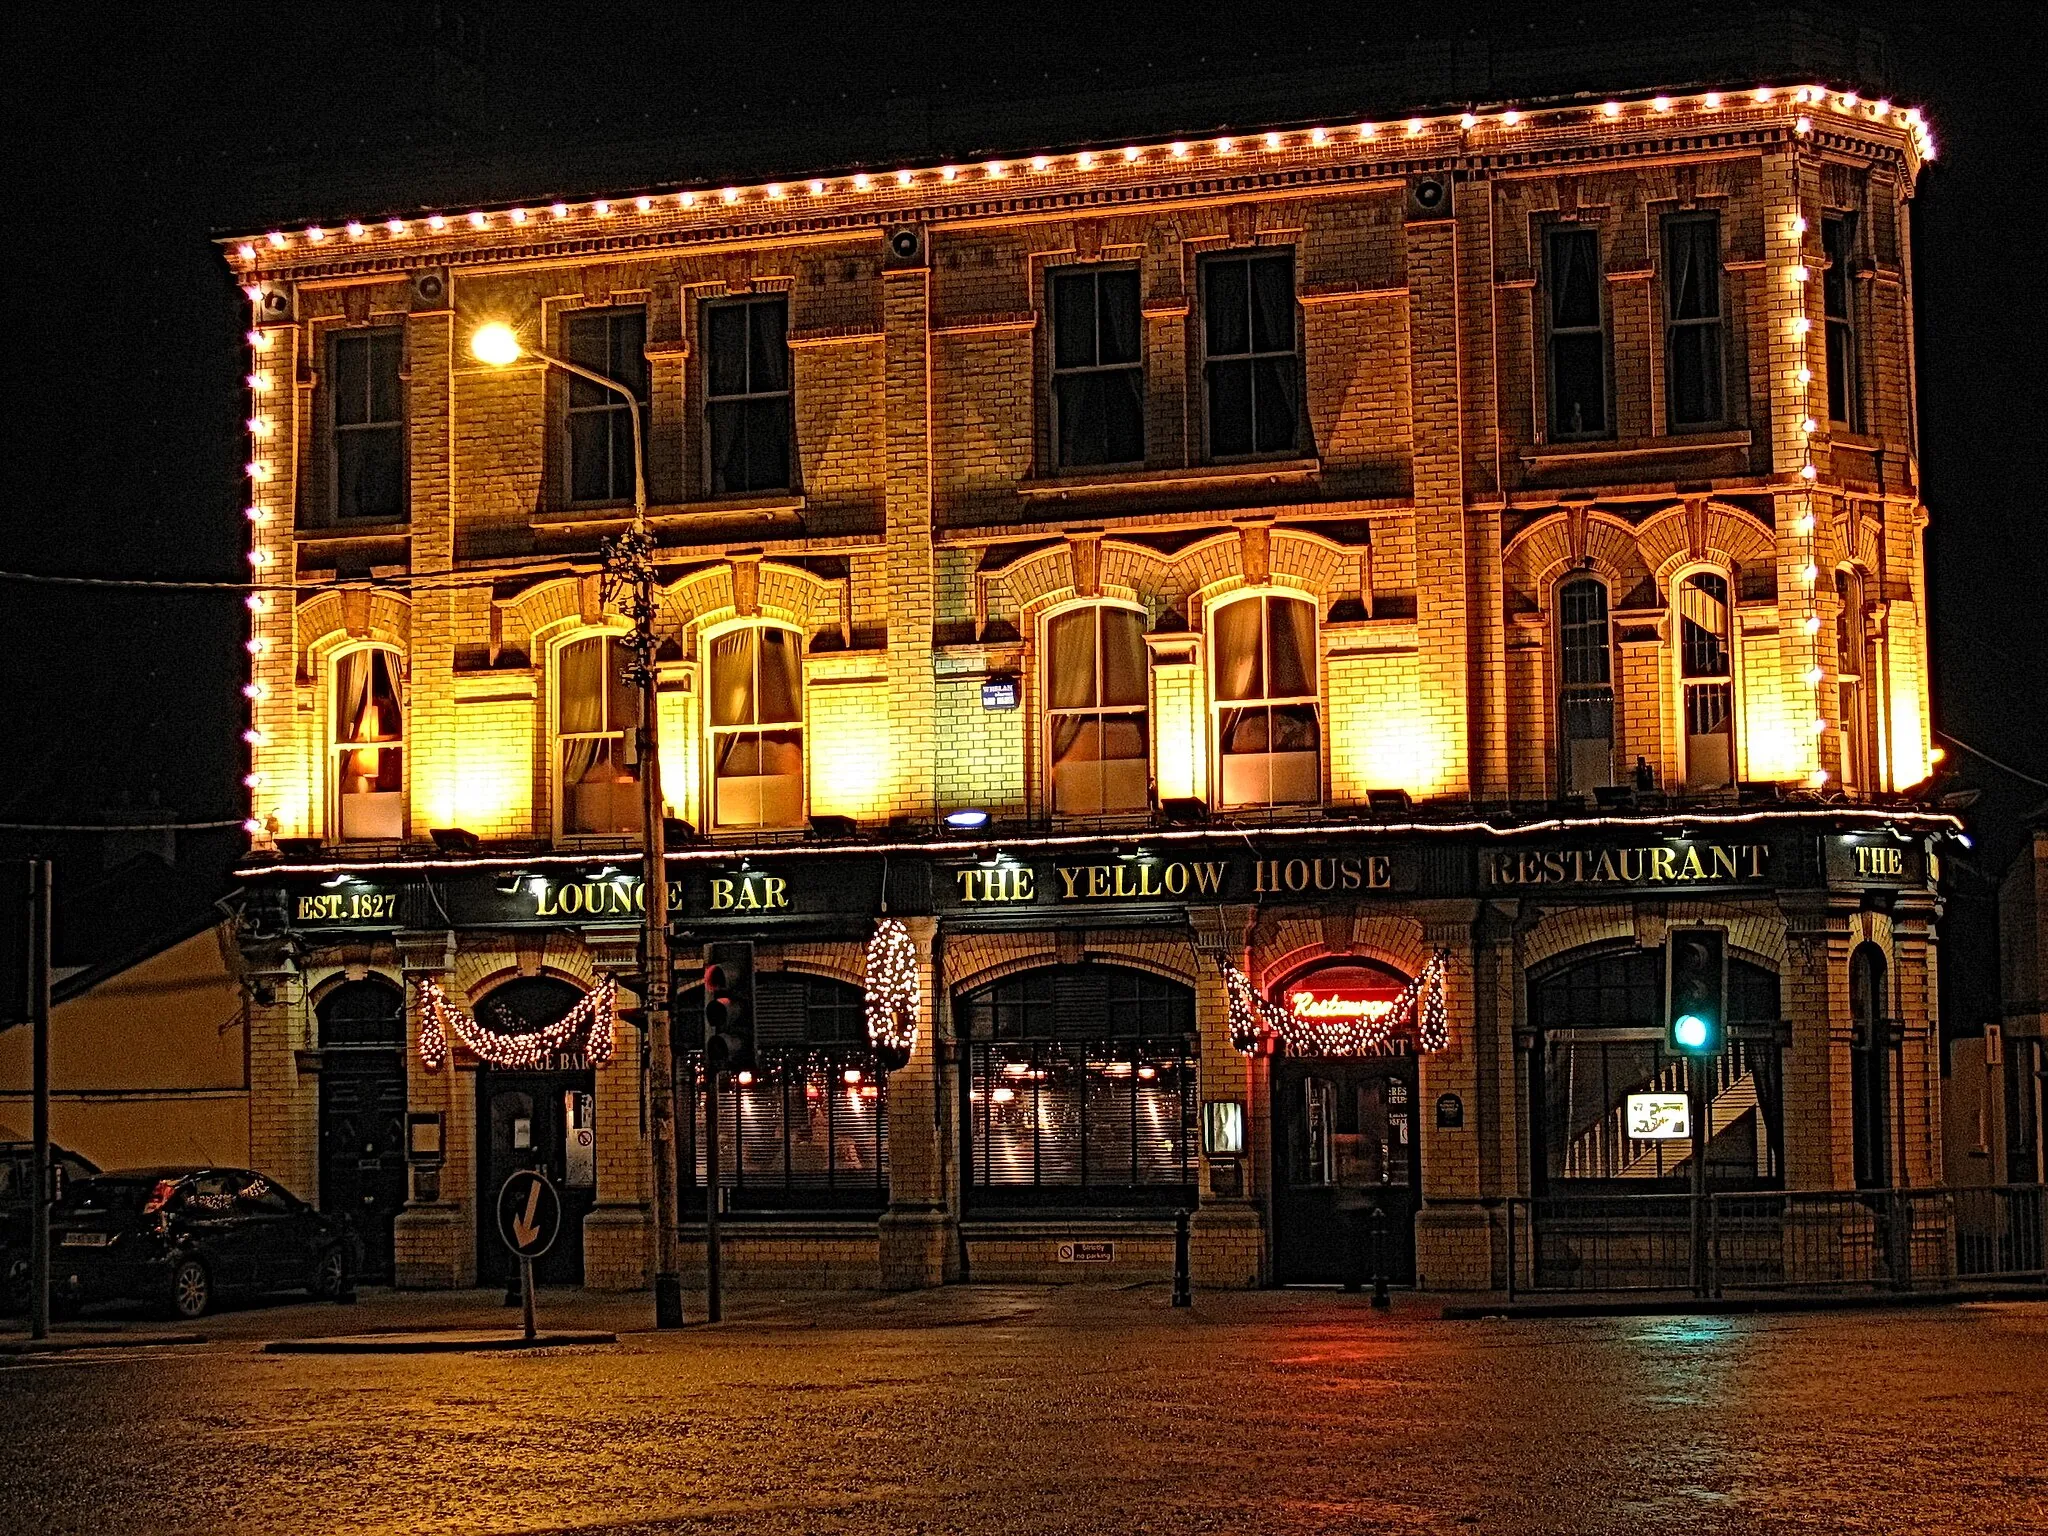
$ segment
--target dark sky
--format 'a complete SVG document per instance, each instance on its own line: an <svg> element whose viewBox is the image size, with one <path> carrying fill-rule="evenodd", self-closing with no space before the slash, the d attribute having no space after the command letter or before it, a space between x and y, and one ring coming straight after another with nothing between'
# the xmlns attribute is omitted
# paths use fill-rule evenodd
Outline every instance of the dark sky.
<svg viewBox="0 0 2048 1536"><path fill-rule="evenodd" d="M1928 109L1942 152L1919 185L1914 244L1925 495L1932 509L1937 717L1943 730L2048 779L2048 625L2039 498L2023 488L2041 442L2042 288L2035 224L2043 132L2039 5L1205 5L1200 3L905 5L394 3L51 8L15 31L9 383L11 433L0 569L235 580L245 571L238 491L242 309L209 235L280 219L814 168L1205 128L1287 112L1374 115L1501 95L1743 78L1776 50L1827 43L1867 85ZM233 595L146 596L0 585L0 677L14 726L0 736L0 821L97 821L155 804L192 820L240 814L240 611ZM1981 788L1982 853L1996 870L2018 844L2020 818L2048 795L1950 750L1961 783ZM230 837L186 844L206 882L235 848Z"/></svg>

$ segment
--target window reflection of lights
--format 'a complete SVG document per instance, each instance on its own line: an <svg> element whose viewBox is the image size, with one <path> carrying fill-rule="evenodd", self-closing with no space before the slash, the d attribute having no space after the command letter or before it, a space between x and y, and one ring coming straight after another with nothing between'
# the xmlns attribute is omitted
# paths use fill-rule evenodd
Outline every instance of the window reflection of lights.
<svg viewBox="0 0 2048 1536"><path fill-rule="evenodd" d="M1015 1098L1015 1091L1008 1087L999 1086L992 1091L989 1096L993 1103L1011 1103Z"/></svg>
<svg viewBox="0 0 2048 1536"><path fill-rule="evenodd" d="M858 1068L845 1068L842 1073L842 1080L849 1085L859 1085L863 1079L863 1071Z"/></svg>

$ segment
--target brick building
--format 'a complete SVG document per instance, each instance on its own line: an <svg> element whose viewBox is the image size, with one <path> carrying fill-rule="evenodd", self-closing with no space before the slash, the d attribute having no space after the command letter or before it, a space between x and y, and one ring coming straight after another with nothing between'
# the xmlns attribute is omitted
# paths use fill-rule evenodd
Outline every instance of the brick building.
<svg viewBox="0 0 2048 1536"><path fill-rule="evenodd" d="M608 1003L637 966L638 720L599 576L599 541L631 525L633 406L537 355L599 371L638 399L662 599L658 718L677 954L721 938L753 941L760 1063L723 1098L731 1273L861 1285L1162 1273L1186 1207L1198 1284L1336 1279L1371 1208L1387 1213L1392 1267L1428 1286L1486 1288L1506 1279L1512 1201L1685 1190L1700 1139L1710 1188L1823 1190L1940 1181L1933 860L1950 819L1914 808L1929 766L1925 574L1916 464L1907 205L1930 140L1918 113L1814 87L1782 86L1081 147L929 165L262 232L225 245L252 302L252 624L251 831L244 950L268 1000L251 1009L252 1140L266 1169L356 1210L401 1284L464 1285L501 1263L479 1192L530 1160L562 1178L579 1229L547 1263L593 1287L646 1283L650 1188L642 1050ZM1666 951L1703 929L1726 960L1726 1041L1692 1066L1665 1049ZM864 1026L865 950L885 916L908 932L921 1025L907 1066L884 1073ZM490 367L470 347L484 326L512 327L525 355ZM1692 1123L1659 1139L1629 1117L1676 1094ZM701 1210L702 1149L684 1128L683 1217ZM685 994L678 1102L702 1101Z"/></svg>

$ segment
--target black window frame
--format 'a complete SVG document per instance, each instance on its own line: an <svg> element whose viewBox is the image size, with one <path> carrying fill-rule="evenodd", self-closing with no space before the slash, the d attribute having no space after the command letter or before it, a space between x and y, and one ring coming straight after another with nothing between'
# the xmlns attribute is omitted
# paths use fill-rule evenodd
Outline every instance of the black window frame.
<svg viewBox="0 0 2048 1536"><path fill-rule="evenodd" d="M563 404L563 497L567 506L586 507L631 503L634 496L633 430L628 407L616 391L572 375L567 378ZM623 305L572 311L562 318L563 356L628 388L638 402L643 447L650 422L650 367L645 354L648 314L646 305ZM578 440L587 423L601 424L602 432L590 431L606 448L602 493L579 494L580 478L588 468L579 455ZM602 347L592 347L588 338L600 324L604 329Z"/></svg>
<svg viewBox="0 0 2048 1536"><path fill-rule="evenodd" d="M1856 434L1862 432L1864 418L1860 369L1860 342L1854 280L1854 256L1857 233L1856 214L1846 211L1822 215L1821 226L1823 256L1822 291L1824 362L1830 423Z"/></svg>
<svg viewBox="0 0 2048 1536"><path fill-rule="evenodd" d="M406 451L405 330L401 324L332 330L328 337L324 389L329 450L329 503L333 523L403 522L409 520L409 482ZM372 459L389 478L388 498L362 511L359 493L366 465L359 461ZM343 359L357 352L363 353L361 420L344 419L354 411L344 384L352 368ZM380 415L378 378L388 366L389 415ZM352 498L359 502L358 510L349 509Z"/></svg>
<svg viewBox="0 0 2048 1536"><path fill-rule="evenodd" d="M796 445L793 362L788 342L789 295L771 292L704 300L699 312L699 333L702 352L704 484L712 497L732 497L792 491L796 485ZM756 316L767 312L778 316L779 340L770 347L781 366L781 383L757 379ZM724 422L736 420L745 438L745 471L735 483L720 461L719 442ZM740 353L736 360L723 358L719 350L719 317L734 314L743 315ZM762 446L760 466L755 464L754 437L772 423L782 442L777 474L771 445ZM724 376L736 361L743 388L721 388L732 380Z"/></svg>
<svg viewBox="0 0 2048 1536"><path fill-rule="evenodd" d="M1563 794L1579 794L1614 782L1614 653L1611 593L1605 580L1583 573L1560 580L1555 588L1559 781ZM1607 744L1607 769L1597 782L1580 783L1572 770L1574 741L1604 739ZM1575 599L1589 592L1598 593L1598 616L1581 611ZM1574 728L1604 720L1604 731L1581 731Z"/></svg>
<svg viewBox="0 0 2048 1536"><path fill-rule="evenodd" d="M1198 290L1201 298L1202 424L1204 461L1211 463L1253 462L1295 457L1302 452L1306 408L1301 307L1296 286L1295 250L1291 245L1242 248L1208 254L1200 260ZM1288 318L1286 346L1261 345L1256 270L1283 269ZM1250 448L1218 447L1219 380L1234 378L1243 373ZM1223 275L1232 268L1243 268L1244 348L1218 350L1218 327L1225 323L1228 296L1217 291ZM1261 380L1287 403L1285 442L1263 438L1260 408Z"/></svg>
<svg viewBox="0 0 2048 1536"><path fill-rule="evenodd" d="M969 1209L1036 1207L1159 1209L1190 1206L1197 1197L1199 1159L1200 1037L1194 990L1186 984L1128 966L1085 963L1039 967L998 979L957 1000L956 1023L963 1059L959 1088L962 1197ZM1159 1103L1177 1095L1179 1117L1174 1154L1152 1162L1148 1171L1137 1128L1140 1114L1139 1082L1163 1079L1170 1085L1152 1091ZM1029 1143L1029 1176L1013 1157L998 1165L990 1130L1001 1092L1032 1095L1031 1125L1009 1138L1012 1148ZM1062 1158L1045 1122L1046 1083L1079 1080L1079 1092L1055 1088L1054 1117L1073 1109L1072 1156ZM1091 1138L1091 1103L1102 1133ZM1120 1105L1114 1084L1131 1084Z"/></svg>
<svg viewBox="0 0 2048 1536"><path fill-rule="evenodd" d="M1611 335L1600 227L1591 222L1562 222L1545 228L1543 248L1543 315L1548 441L1600 441L1614 437ZM1600 416L1598 425L1573 428L1565 423L1561 382L1567 363L1573 371L1584 368L1589 339L1594 363L1591 376L1598 385ZM1568 287L1574 271L1562 252L1567 245L1590 251L1594 321L1564 320L1560 316L1573 291Z"/></svg>
<svg viewBox="0 0 2048 1536"><path fill-rule="evenodd" d="M1138 270L1136 265L1103 263L1052 268L1046 274L1052 453L1054 465L1061 472L1141 467L1146 461L1146 339ZM1105 359L1102 353L1117 340L1105 303L1113 293L1117 307L1127 302L1132 355ZM1131 453L1118 455L1114 417L1120 408L1132 418L1124 424L1135 429ZM1087 331L1086 361L1066 351L1079 329ZM1085 444L1100 427L1101 452L1088 451ZM1072 322L1085 302L1087 322L1078 328Z"/></svg>
<svg viewBox="0 0 2048 1536"><path fill-rule="evenodd" d="M1725 286L1722 273L1721 216L1717 211L1698 211L1667 215L1663 222L1666 393L1664 406L1668 432L1707 430L1727 425ZM1699 404L1688 414L1681 412L1696 395ZM1702 260L1702 244L1711 251L1711 259Z"/></svg>

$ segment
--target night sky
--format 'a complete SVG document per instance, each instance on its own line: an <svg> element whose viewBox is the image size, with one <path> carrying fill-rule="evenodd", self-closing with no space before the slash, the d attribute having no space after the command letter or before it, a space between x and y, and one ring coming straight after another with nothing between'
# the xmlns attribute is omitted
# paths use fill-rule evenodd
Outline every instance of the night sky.
<svg viewBox="0 0 2048 1536"><path fill-rule="evenodd" d="M15 33L8 488L0 569L236 581L246 572L239 492L245 309L210 236L281 221L813 169L1209 128L1271 116L1378 115L1496 95L1516 68L1547 89L1665 84L1659 59L1704 59L1692 77L1737 83L1769 47L1806 35L1860 35L1864 85L1927 109L1941 150L1918 184L1914 246L1924 491L1931 510L1937 716L1942 731L2048 780L2048 621L2040 595L2048 565L2023 477L2040 456L2043 285L2036 227L2043 135L2040 6L1558 5L1385 5L677 5L497 3L50 8ZM13 724L0 738L0 822L99 821L147 813L197 820L241 815L241 608L234 594L142 595L0 584L0 676ZM1949 745L1958 785L1981 787L1979 857L1995 876L2047 795ZM152 899L168 922L220 892L241 838L234 832L181 841L183 887ZM74 891L99 877L98 851L65 867ZM1592 69L1588 51L1620 40L1625 52ZM0 832L0 854L28 851Z"/></svg>

